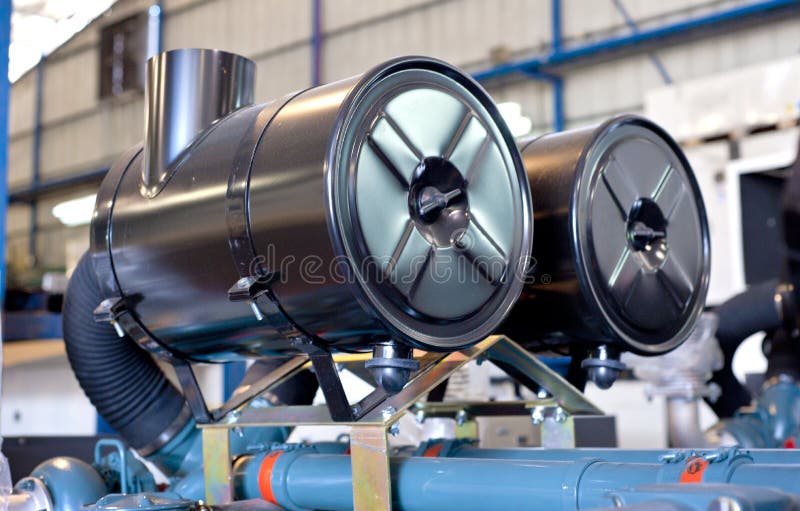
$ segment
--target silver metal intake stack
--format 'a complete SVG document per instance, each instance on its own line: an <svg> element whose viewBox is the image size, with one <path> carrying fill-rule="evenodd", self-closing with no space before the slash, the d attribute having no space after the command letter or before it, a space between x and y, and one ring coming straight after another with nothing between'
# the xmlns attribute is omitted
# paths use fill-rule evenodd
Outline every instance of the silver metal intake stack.
<svg viewBox="0 0 800 511"><path fill-rule="evenodd" d="M254 104L255 62L242 56L218 50L204 49L181 49L161 53L147 61L145 93L145 113L144 164L142 168L143 191L149 196L154 196L162 187L170 169L193 142L212 124L242 107Z"/></svg>

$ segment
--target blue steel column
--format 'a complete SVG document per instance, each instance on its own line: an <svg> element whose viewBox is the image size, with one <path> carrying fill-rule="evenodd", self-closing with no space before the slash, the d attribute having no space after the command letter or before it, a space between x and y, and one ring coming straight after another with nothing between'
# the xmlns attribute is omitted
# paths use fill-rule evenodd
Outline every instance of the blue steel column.
<svg viewBox="0 0 800 511"><path fill-rule="evenodd" d="M10 43L11 18L12 4L11 0L0 0L0 235L2 235L2 243L0 243L0 305L4 302L5 292L6 270L5 257L6 249L6 222L8 199L7 179L8 145L8 114L10 85L8 78L8 59Z"/></svg>
<svg viewBox="0 0 800 511"><path fill-rule="evenodd" d="M32 165L32 174L31 185L34 190L39 186L41 179L41 152L42 118L43 86L44 76L45 56L42 56L35 69L35 81L34 114L32 149L31 159ZM38 197L33 197L30 202L30 227L29 252L35 264L37 259L38 213Z"/></svg>
<svg viewBox="0 0 800 511"><path fill-rule="evenodd" d="M553 130L557 132L563 131L565 126L565 122L563 84L563 77L553 75L548 79L551 85L553 106ZM561 51L563 34L562 27L562 0L551 0L551 23L552 51L554 54Z"/></svg>
<svg viewBox="0 0 800 511"><path fill-rule="evenodd" d="M611 0L613 4L624 20L627 26L635 33L639 32L639 28L638 25L629 13L622 2L622 0ZM651 51L648 54L652 63L660 75L665 84L672 84L673 81L666 68L661 60L656 53Z"/></svg>
<svg viewBox="0 0 800 511"><path fill-rule="evenodd" d="M312 27L311 44L311 82L312 86L317 86L321 84L322 64L322 40L323 36L322 29L322 0L311 0Z"/></svg>

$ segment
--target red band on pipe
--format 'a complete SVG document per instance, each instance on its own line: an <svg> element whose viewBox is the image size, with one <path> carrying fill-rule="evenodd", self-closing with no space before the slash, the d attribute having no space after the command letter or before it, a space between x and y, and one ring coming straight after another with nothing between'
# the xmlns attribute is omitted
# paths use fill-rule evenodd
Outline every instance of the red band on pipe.
<svg viewBox="0 0 800 511"><path fill-rule="evenodd" d="M260 493L263 499L268 501L273 504L278 505L271 486L271 478L273 469L276 462L280 455L283 454L284 451L278 450L270 453L264 458L259 468L258 477L258 485Z"/></svg>
<svg viewBox="0 0 800 511"><path fill-rule="evenodd" d="M440 443L431 446L426 449L423 454L423 457L438 457L443 449L444 444Z"/></svg>

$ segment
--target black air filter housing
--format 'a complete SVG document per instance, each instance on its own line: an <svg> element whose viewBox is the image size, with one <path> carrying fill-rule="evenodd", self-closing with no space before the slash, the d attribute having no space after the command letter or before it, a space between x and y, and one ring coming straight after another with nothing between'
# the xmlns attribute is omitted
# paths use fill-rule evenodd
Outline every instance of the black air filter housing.
<svg viewBox="0 0 800 511"><path fill-rule="evenodd" d="M709 279L709 233L701 195L691 168L682 151L663 129L643 118L623 115L598 126L547 135L520 143L535 208L536 237L533 254L535 259L523 295L502 329L521 343L535 343L551 336L593 343L611 343L621 349L648 355L660 354L676 347L688 337L704 305Z"/></svg>
<svg viewBox="0 0 800 511"><path fill-rule="evenodd" d="M147 130L144 147L133 148L116 163L101 186L93 226L92 255L101 288L126 331L148 349L198 361L223 361L245 356L269 356L296 352L299 337L331 349L365 349L391 339L418 348L446 351L467 347L493 332L506 316L520 293L532 237L530 196L522 162L512 137L488 95L474 80L441 60L414 57L400 58L384 63L362 75L303 91L263 104L253 104L245 93L223 103L203 94L249 91L250 62L214 49L167 52L149 63ZM186 124L195 118L212 120L191 130ZM226 83L240 69L243 83ZM226 106L192 117L208 105Z"/></svg>

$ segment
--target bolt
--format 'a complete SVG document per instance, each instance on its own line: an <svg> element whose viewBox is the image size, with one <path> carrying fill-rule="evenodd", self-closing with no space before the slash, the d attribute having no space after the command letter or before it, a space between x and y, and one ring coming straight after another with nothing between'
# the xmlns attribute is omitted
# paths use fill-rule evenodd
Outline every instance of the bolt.
<svg viewBox="0 0 800 511"><path fill-rule="evenodd" d="M709 505L707 509L710 511L742 511L743 508L737 499L730 497L725 496L723 497L718 497L713 501Z"/></svg>
<svg viewBox="0 0 800 511"><path fill-rule="evenodd" d="M533 408L531 415L532 424L537 425L541 424L544 420L544 407L540 406L537 406Z"/></svg>
<svg viewBox="0 0 800 511"><path fill-rule="evenodd" d="M659 456L658 460L664 463L672 463L680 461L685 457L684 453L678 451L674 451L669 453Z"/></svg>
<svg viewBox="0 0 800 511"><path fill-rule="evenodd" d="M486 353L482 354L476 359L476 363L479 367L480 366L485 362L486 362L488 358L486 354L484 354Z"/></svg>
<svg viewBox="0 0 800 511"><path fill-rule="evenodd" d="M226 417L227 421L229 424L237 422L241 415L239 411L237 410L232 410L232 411L228 413Z"/></svg>
<svg viewBox="0 0 800 511"><path fill-rule="evenodd" d="M703 454L702 458L710 463L719 462L724 461L728 456L728 452L722 448L710 453Z"/></svg>
<svg viewBox="0 0 800 511"><path fill-rule="evenodd" d="M463 426L466 421L467 421L468 417L467 413L466 411L462 409L457 412L455 418L456 421L458 426Z"/></svg>
<svg viewBox="0 0 800 511"><path fill-rule="evenodd" d="M117 321L113 320L110 321L112 322L110 322L118 336L118 337L123 338L125 337L125 333L121 325Z"/></svg>
<svg viewBox="0 0 800 511"><path fill-rule="evenodd" d="M257 305L254 301L251 301L250 304L251 310L252 310L257 321L261 321L265 318L264 317L261 311Z"/></svg>
<svg viewBox="0 0 800 511"><path fill-rule="evenodd" d="M425 423L426 415L424 410L418 410L415 415L415 420L416 418L417 423L421 424Z"/></svg>
<svg viewBox="0 0 800 511"><path fill-rule="evenodd" d="M381 414L384 421L387 421L391 419L397 412L397 410L392 406L388 406L381 411Z"/></svg>
<svg viewBox="0 0 800 511"><path fill-rule="evenodd" d="M400 431L399 426L399 422L394 422L389 428L389 432L392 436L397 437Z"/></svg>
<svg viewBox="0 0 800 511"><path fill-rule="evenodd" d="M361 412L361 407L359 404L355 404L351 406L351 412L354 416L358 416Z"/></svg>
<svg viewBox="0 0 800 511"><path fill-rule="evenodd" d="M555 410L554 416L554 420L559 423L564 423L567 419L567 414L563 408L559 407Z"/></svg>
<svg viewBox="0 0 800 511"><path fill-rule="evenodd" d="M251 401L250 406L252 408L267 408L271 406L269 402L266 398L260 396L255 398Z"/></svg>
<svg viewBox="0 0 800 511"><path fill-rule="evenodd" d="M233 429L233 433L240 438L244 437L244 432L242 427L238 426L234 428Z"/></svg>

